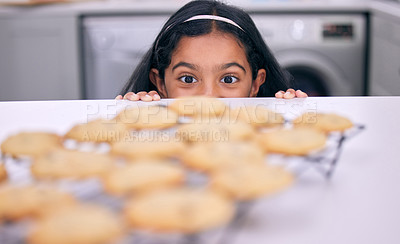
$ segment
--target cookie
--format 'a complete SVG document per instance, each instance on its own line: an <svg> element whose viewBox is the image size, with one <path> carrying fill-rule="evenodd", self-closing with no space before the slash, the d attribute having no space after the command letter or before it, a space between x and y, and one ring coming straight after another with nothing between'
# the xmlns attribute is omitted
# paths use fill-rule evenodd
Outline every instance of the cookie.
<svg viewBox="0 0 400 244"><path fill-rule="evenodd" d="M110 143L114 142L119 141L128 136L129 132L127 128L124 123L119 123L115 120L98 119L88 122L89 123L78 124L74 126L63 136L67 139L71 139L75 140L79 142L93 142L97 143L106 142Z"/></svg>
<svg viewBox="0 0 400 244"><path fill-rule="evenodd" d="M111 170L104 178L104 187L107 192L112 194L121 195L133 193L137 193L146 192L157 188L175 186L183 183L185 179L185 173L182 167L175 165L168 161L140 160L129 165Z"/></svg>
<svg viewBox="0 0 400 244"><path fill-rule="evenodd" d="M62 141L60 137L56 134L43 132L21 132L7 138L1 145L1 150L3 154L13 156L11 157L32 156L38 156L46 152L62 145Z"/></svg>
<svg viewBox="0 0 400 244"><path fill-rule="evenodd" d="M181 153L185 149L185 145L180 141L176 138L168 135L157 136L144 138L140 137L136 137L131 140L123 141L115 143L111 147L111 153L115 155L126 157L131 159L146 158L168 158L175 157Z"/></svg>
<svg viewBox="0 0 400 244"><path fill-rule="evenodd" d="M283 126L285 120L283 116L265 107L261 106L241 106L233 109L229 112L231 119L236 120L236 119L241 120L252 125L256 127L274 127Z"/></svg>
<svg viewBox="0 0 400 244"><path fill-rule="evenodd" d="M77 205L62 209L61 211L52 211L36 222L35 223L27 238L28 244L103 244L112 243L118 240L124 232L123 226L121 221L114 213L107 209L96 205L89 205L77 204Z"/></svg>
<svg viewBox="0 0 400 244"><path fill-rule="evenodd" d="M282 129L262 134L258 138L261 145L266 151L273 153L278 153L288 155L306 155L316 150L322 149L325 146L327 138L325 134L318 130L311 128L294 128L292 129Z"/></svg>
<svg viewBox="0 0 400 244"><path fill-rule="evenodd" d="M162 106L142 106L138 107L131 107L121 111L115 118L118 123L123 123L129 128L138 130L143 129L163 129L168 128L174 126L178 123L179 117L177 113Z"/></svg>
<svg viewBox="0 0 400 244"><path fill-rule="evenodd" d="M17 186L4 184L0 186L0 219L13 220L17 220L29 217L37 217L50 209L55 209L75 204L76 200L71 194L57 190L58 189L35 185Z"/></svg>
<svg viewBox="0 0 400 244"><path fill-rule="evenodd" d="M2 181L7 179L7 171L6 171L4 163L3 164L0 160L0 182L2 182Z"/></svg>
<svg viewBox="0 0 400 244"><path fill-rule="evenodd" d="M237 200L251 200L283 190L292 184L293 180L292 174L288 172L281 167L249 164L247 165L235 165L216 171L211 174L211 186L215 189L220 191Z"/></svg>
<svg viewBox="0 0 400 244"><path fill-rule="evenodd" d="M332 113L323 113L307 112L298 117L292 122L295 127L312 127L320 130L327 133L333 132L335 131L342 132L349 128L353 127L353 123L349 119L339 115Z"/></svg>
<svg viewBox="0 0 400 244"><path fill-rule="evenodd" d="M164 232L177 232L192 233L199 232L213 228L218 227L227 223L232 219L234 212L234 208L233 203L223 196L212 191L186 188L180 188L178 189L171 189L156 191L137 197L128 202L125 208L125 214L130 225L134 228Z"/></svg>
<svg viewBox="0 0 400 244"><path fill-rule="evenodd" d="M80 179L84 178L102 176L114 167L115 159L109 155L91 152L84 152L72 150L60 149L46 153L42 156L35 159L31 166L31 172L36 178L43 179L70 178Z"/></svg>
<svg viewBox="0 0 400 244"><path fill-rule="evenodd" d="M188 96L186 97L180 97L176 99L168 105L168 108L176 112L181 116L198 117L203 117L218 116L223 114L229 107L222 101L216 98L203 96Z"/></svg>
<svg viewBox="0 0 400 244"><path fill-rule="evenodd" d="M222 142L218 143L206 143L196 144L190 147L182 153L181 161L193 169L207 172L214 171L220 168L229 167L236 164L245 165L251 164L262 165L266 162L266 155L259 145L251 142Z"/></svg>
<svg viewBox="0 0 400 244"><path fill-rule="evenodd" d="M179 126L176 133L177 137L184 141L189 143L200 142L216 142L239 141L245 141L254 138L255 132L252 126L244 122L240 121L235 121L237 122L223 120L219 121L211 120L206 124L203 119L203 123L189 123Z"/></svg>

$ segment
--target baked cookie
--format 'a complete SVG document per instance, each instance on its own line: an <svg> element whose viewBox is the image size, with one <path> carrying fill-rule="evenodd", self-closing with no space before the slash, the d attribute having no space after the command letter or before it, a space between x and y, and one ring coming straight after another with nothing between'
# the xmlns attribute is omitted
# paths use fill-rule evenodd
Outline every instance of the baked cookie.
<svg viewBox="0 0 400 244"><path fill-rule="evenodd" d="M176 99L168 105L168 108L178 113L179 115L184 116L194 117L194 116L198 117L202 117L202 116L206 117L219 116L223 114L229 107L222 101L216 98L203 96L188 96L186 97L181 97Z"/></svg>
<svg viewBox="0 0 400 244"><path fill-rule="evenodd" d="M168 232L168 231L190 233L200 232L205 230L223 225L229 222L233 216L234 212L234 208L233 203L221 195L212 191L185 188L171 189L155 191L136 197L127 203L125 210L126 217L131 227L155 231Z"/></svg>
<svg viewBox="0 0 400 244"><path fill-rule="evenodd" d="M244 141L249 140L253 138L255 134L254 128L250 125L244 122L240 121L235 121L237 122L223 120L218 122L211 119L208 123L189 123L179 126L176 133L177 137L184 141L189 143L198 142L216 142L239 141Z"/></svg>
<svg viewBox="0 0 400 244"><path fill-rule="evenodd" d="M63 207L75 204L76 200L71 194L57 190L58 189L35 185L17 186L5 184L0 185L0 219L13 220L18 220L27 217L37 217L50 209L62 208Z"/></svg>
<svg viewBox="0 0 400 244"><path fill-rule="evenodd" d="M330 113L323 113L307 112L298 117L292 122L295 127L313 127L322 131L328 133L336 131L342 132L349 128L353 127L353 123L348 119L342 116L336 114Z"/></svg>
<svg viewBox="0 0 400 244"><path fill-rule="evenodd" d="M1 145L1 150L3 154L13 156L11 157L32 156L38 156L46 152L62 145L62 139L57 135L52 133L40 132L20 132L5 139Z"/></svg>
<svg viewBox="0 0 400 244"><path fill-rule="evenodd" d="M211 186L215 189L227 194L229 196L239 200L251 200L280 191L292 184L293 180L293 175L281 168L282 167L261 165L247 164L249 165L235 165L216 171L211 174Z"/></svg>
<svg viewBox="0 0 400 244"><path fill-rule="evenodd" d="M0 182L1 182L6 179L7 179L7 171L6 171L4 163L3 164L0 160Z"/></svg>
<svg viewBox="0 0 400 244"><path fill-rule="evenodd" d="M237 164L245 166L249 164L262 165L266 163L266 156L264 152L258 144L250 142L222 142L218 143L205 143L195 144L183 152L181 159L183 163L194 169L207 172L216 170L220 168L229 167Z"/></svg>
<svg viewBox="0 0 400 244"><path fill-rule="evenodd" d="M129 128L138 130L143 129L163 129L168 128L174 126L178 123L179 117L177 113L162 106L142 106L138 107L131 107L121 111L116 118L116 122L125 124Z"/></svg>
<svg viewBox="0 0 400 244"><path fill-rule="evenodd" d="M273 153L278 153L288 155L307 155L313 151L321 149L325 146L327 138L325 134L318 130L311 128L295 128L291 129L282 129L266 133L260 134L259 139L261 146L267 151Z"/></svg>
<svg viewBox="0 0 400 244"><path fill-rule="evenodd" d="M61 149L57 150L54 150L35 159L31 166L31 172L36 178L43 179L70 178L79 178L77 179L92 177L102 176L114 167L115 159L109 155L91 152L84 152L72 150Z"/></svg>
<svg viewBox="0 0 400 244"><path fill-rule="evenodd" d="M236 120L241 120L247 123L251 124L256 127L272 127L283 126L285 120L283 116L265 107L261 106L241 106L233 109L229 112L231 119Z"/></svg>
<svg viewBox="0 0 400 244"><path fill-rule="evenodd" d="M79 142L95 142L97 143L106 142L110 143L122 140L130 134L127 128L124 123L119 123L115 120L98 119L88 122L89 123L78 124L74 126L63 136L67 139L71 139L75 140Z"/></svg>
<svg viewBox="0 0 400 244"><path fill-rule="evenodd" d="M119 195L144 192L162 187L166 187L175 186L183 183L185 179L185 173L182 167L175 165L168 161L140 160L129 165L111 170L103 179L105 190L109 193Z"/></svg>
<svg viewBox="0 0 400 244"><path fill-rule="evenodd" d="M115 155L126 157L131 159L146 158L168 158L175 157L181 153L185 149L185 145L175 137L167 136L157 136L153 138L142 138L138 137L131 140L123 141L115 143L111 146L111 153Z"/></svg>
<svg viewBox="0 0 400 244"><path fill-rule="evenodd" d="M121 221L114 213L107 209L96 205L89 205L77 204L77 205L66 208L59 211L51 211L38 221L34 223L34 225L28 236L27 240L29 244L102 244L111 243L119 239L125 231Z"/></svg>

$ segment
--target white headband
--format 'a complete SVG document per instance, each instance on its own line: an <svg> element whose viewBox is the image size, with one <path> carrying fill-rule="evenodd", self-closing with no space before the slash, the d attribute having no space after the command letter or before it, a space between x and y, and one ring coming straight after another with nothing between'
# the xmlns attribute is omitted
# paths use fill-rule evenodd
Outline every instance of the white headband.
<svg viewBox="0 0 400 244"><path fill-rule="evenodd" d="M244 32L245 32L238 24L231 20L227 18L219 16L211 15L196 15L182 22L183 23L195 20L215 20L224 22L232 25L238 28ZM164 31L164 32L168 31L174 25L170 24ZM155 47L159 47L158 46L159 39L158 39L155 45Z"/></svg>
<svg viewBox="0 0 400 244"><path fill-rule="evenodd" d="M219 16L211 15L196 15L184 21L183 23L188 22L194 20L215 20L220 21L231 24L231 25L235 26L240 29L244 32L244 31L238 24L231 20L227 18Z"/></svg>

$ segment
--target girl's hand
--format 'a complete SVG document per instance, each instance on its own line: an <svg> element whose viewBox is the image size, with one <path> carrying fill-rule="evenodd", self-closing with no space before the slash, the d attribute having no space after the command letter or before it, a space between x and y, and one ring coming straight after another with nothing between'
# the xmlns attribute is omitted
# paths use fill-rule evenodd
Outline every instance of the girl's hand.
<svg viewBox="0 0 400 244"><path fill-rule="evenodd" d="M291 99L296 97L300 98L304 98L308 97L308 95L300 90L288 89L286 92L282 91L278 91L275 95L276 99L277 98Z"/></svg>
<svg viewBox="0 0 400 244"><path fill-rule="evenodd" d="M161 98L157 92L155 91L146 92L142 91L144 92L132 93L134 92L129 92L123 96L119 95L114 99L118 100L122 100L139 101L139 100L147 102L154 101L159 101ZM278 91L275 95L276 98L280 98L289 99L297 97L300 98L304 98L308 97L308 95L300 90L288 89L286 92L282 91Z"/></svg>
<svg viewBox="0 0 400 244"><path fill-rule="evenodd" d="M123 96L121 95L119 95L114 99L119 100L126 100L135 101L139 101L139 100L147 102L154 101L159 101L161 98L157 92L156 91L152 91L148 92L149 93L142 91L144 92L132 93L134 92L129 92Z"/></svg>

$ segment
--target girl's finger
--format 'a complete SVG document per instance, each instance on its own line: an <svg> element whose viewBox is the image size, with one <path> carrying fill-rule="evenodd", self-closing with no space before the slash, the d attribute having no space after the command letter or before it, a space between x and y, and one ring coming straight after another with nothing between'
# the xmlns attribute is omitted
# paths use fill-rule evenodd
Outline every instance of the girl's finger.
<svg viewBox="0 0 400 244"><path fill-rule="evenodd" d="M149 102L154 100L153 99L148 93L143 91L144 92L141 92L137 93L137 94L139 98L139 100L141 100L145 102Z"/></svg>
<svg viewBox="0 0 400 244"><path fill-rule="evenodd" d="M295 93L295 90L291 88L289 88L289 90L288 88L286 92Z"/></svg>
<svg viewBox="0 0 400 244"><path fill-rule="evenodd" d="M296 93L296 97L303 98L305 98L309 96L304 92L300 90L296 90L295 95Z"/></svg>
<svg viewBox="0 0 400 244"><path fill-rule="evenodd" d="M116 96L115 100L122 100L123 98L123 96L121 95L117 95L119 96Z"/></svg>
<svg viewBox="0 0 400 244"><path fill-rule="evenodd" d="M153 101L159 101L161 98L159 94L155 91L151 91L147 94L150 95L152 97Z"/></svg>
<svg viewBox="0 0 400 244"><path fill-rule="evenodd" d="M127 100L133 101L137 101L139 100L139 96L136 94L132 92L127 92L129 93L125 94L124 99Z"/></svg>
<svg viewBox="0 0 400 244"><path fill-rule="evenodd" d="M131 95L135 93L132 92L127 92L129 93L126 93L123 97L124 100L128 100L128 97L133 96Z"/></svg>
<svg viewBox="0 0 400 244"><path fill-rule="evenodd" d="M284 91L278 91L275 95L276 98L283 98L284 94Z"/></svg>
<svg viewBox="0 0 400 244"><path fill-rule="evenodd" d="M295 97L296 96L295 91L294 89L289 89L285 92L287 93L284 93L283 97L286 99L291 99Z"/></svg>

